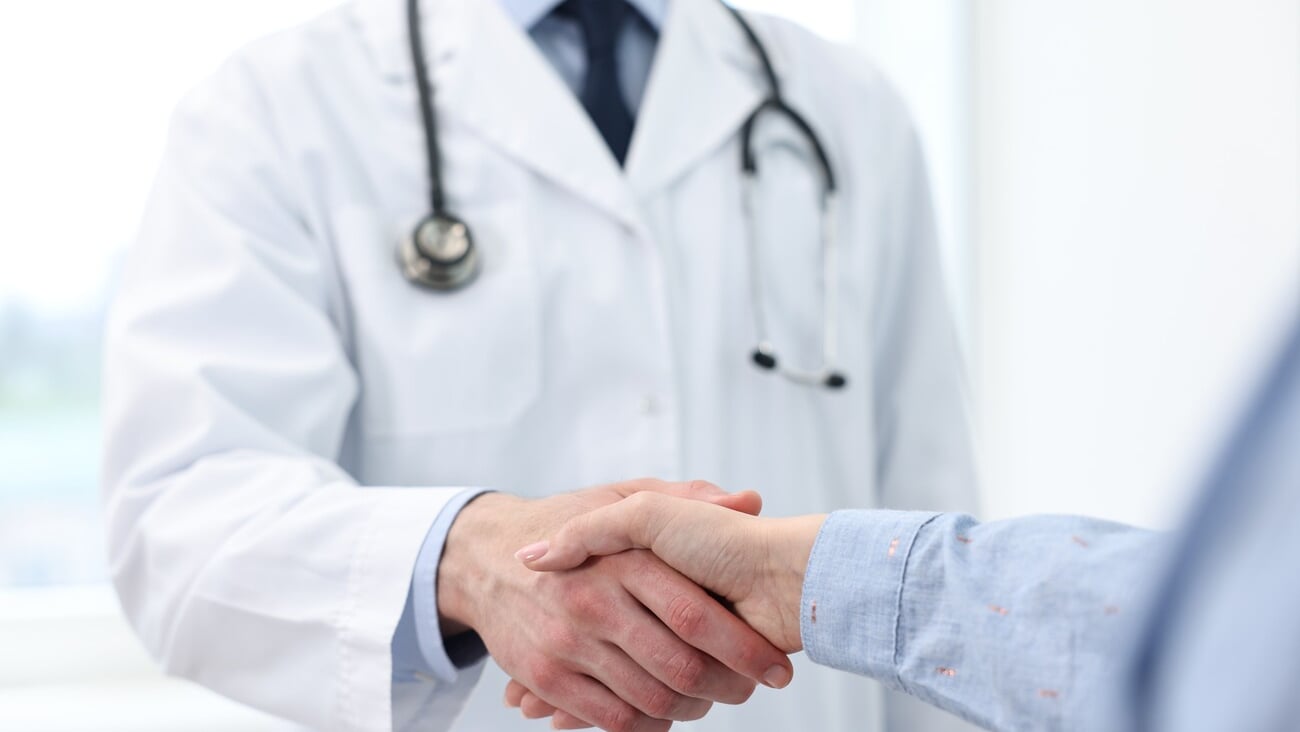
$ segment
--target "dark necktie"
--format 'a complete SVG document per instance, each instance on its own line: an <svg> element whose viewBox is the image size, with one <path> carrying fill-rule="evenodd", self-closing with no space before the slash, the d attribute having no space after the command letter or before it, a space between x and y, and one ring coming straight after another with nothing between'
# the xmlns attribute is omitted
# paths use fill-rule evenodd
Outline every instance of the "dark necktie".
<svg viewBox="0 0 1300 732"><path fill-rule="evenodd" d="M620 165L624 163L633 131L634 119L624 99L621 88L616 47L629 11L626 0L567 0L556 8L556 13L577 19L583 34L586 48L586 73L579 99Z"/></svg>

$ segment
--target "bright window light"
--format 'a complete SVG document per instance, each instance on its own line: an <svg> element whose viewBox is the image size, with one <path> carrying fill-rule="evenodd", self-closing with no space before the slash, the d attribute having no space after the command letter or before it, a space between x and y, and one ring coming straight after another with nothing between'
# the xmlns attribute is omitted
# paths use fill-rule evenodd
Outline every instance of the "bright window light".
<svg viewBox="0 0 1300 732"><path fill-rule="evenodd" d="M333 0L68 0L62 3L14 2L0 4L0 87L5 90L5 123L0 145L0 195L7 203L0 214L0 476L0 586L41 586L102 581L105 576L98 503L98 370L101 320L115 258L132 238L158 164L171 111L181 95L241 45L261 35L310 17L334 4Z"/></svg>

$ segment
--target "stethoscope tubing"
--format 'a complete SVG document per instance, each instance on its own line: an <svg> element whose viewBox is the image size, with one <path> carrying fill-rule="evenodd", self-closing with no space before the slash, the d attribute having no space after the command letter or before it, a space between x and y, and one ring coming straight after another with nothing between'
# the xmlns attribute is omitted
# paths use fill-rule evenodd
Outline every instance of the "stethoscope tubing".
<svg viewBox="0 0 1300 732"><path fill-rule="evenodd" d="M430 79L422 30L422 22L419 5L420 0L407 0L407 15L409 46L418 94L422 129L425 145L429 203L429 211L432 216L446 215L443 187L440 143L433 98L433 89Z"/></svg>
<svg viewBox="0 0 1300 732"><path fill-rule="evenodd" d="M799 383L838 389L846 385L846 378L836 370L837 338L838 264L835 231L837 183L828 153L810 123L785 101L780 80L767 49L749 23L736 8L721 2L737 23L760 64L769 92L744 121L740 133L740 161L747 232L750 290L758 345L751 356L755 364ZM769 336L757 239L753 224L755 219L754 192L759 162L753 143L755 126L764 113L785 118L798 129L814 153L824 186L819 204L823 325L821 368L812 371L796 369L780 361ZM438 129L418 0L407 0L408 39L419 100L420 121L424 136L428 184L429 213L398 245L399 264L408 280L432 290L445 292L457 290L473 281L480 263L467 224L446 210ZM439 260L435 254L444 248L464 253L454 260ZM463 241L437 238L452 235L463 236ZM461 247L445 247L448 242L458 243Z"/></svg>

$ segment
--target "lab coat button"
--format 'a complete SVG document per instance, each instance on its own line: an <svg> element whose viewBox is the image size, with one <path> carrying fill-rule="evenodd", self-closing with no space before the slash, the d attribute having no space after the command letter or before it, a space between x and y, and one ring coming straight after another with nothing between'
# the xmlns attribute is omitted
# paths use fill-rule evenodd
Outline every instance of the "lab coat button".
<svg viewBox="0 0 1300 732"><path fill-rule="evenodd" d="M646 396L641 399L640 410L643 415L649 416L653 416L658 414L660 410L660 405L658 399L653 396Z"/></svg>

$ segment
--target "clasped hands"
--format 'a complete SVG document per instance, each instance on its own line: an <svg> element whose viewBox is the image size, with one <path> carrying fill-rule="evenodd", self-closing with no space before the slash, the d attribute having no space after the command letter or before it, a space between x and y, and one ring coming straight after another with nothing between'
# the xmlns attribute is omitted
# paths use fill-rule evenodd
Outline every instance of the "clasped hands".
<svg viewBox="0 0 1300 732"><path fill-rule="evenodd" d="M672 483L640 479L532 501L503 494L485 494L464 509L449 534L438 574L439 611L444 636L472 628L480 635L493 658L512 678L505 700L529 718L551 717L554 729L597 727L614 732L659 732L678 722L702 718L715 702L738 704L747 700L759 683L778 689L788 685L794 672L787 655L800 649L799 602L807 558L824 516L760 520L761 498L753 492L730 494L706 482Z"/></svg>

